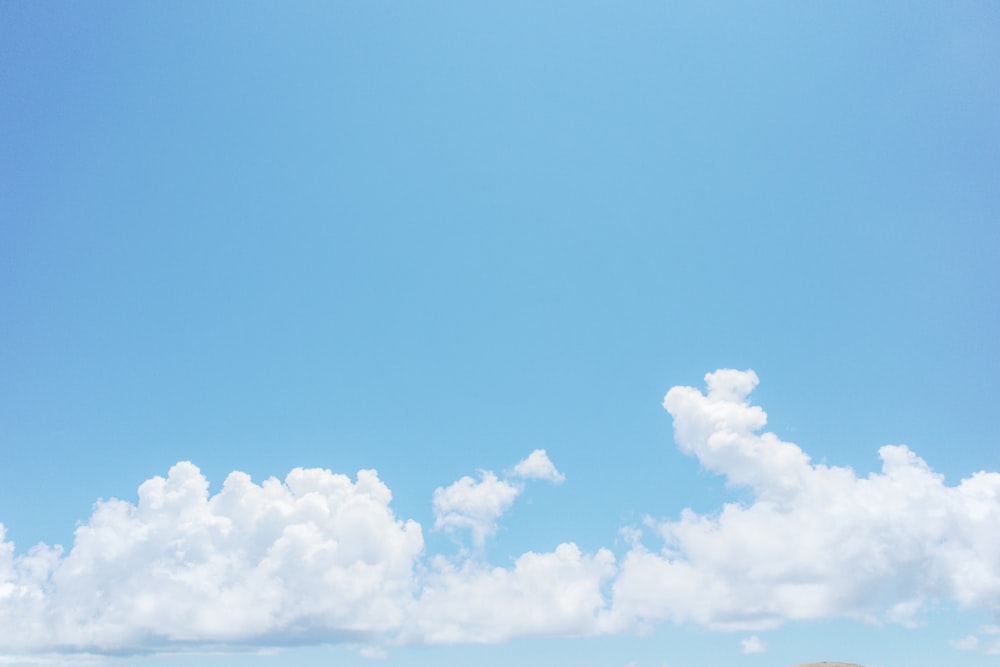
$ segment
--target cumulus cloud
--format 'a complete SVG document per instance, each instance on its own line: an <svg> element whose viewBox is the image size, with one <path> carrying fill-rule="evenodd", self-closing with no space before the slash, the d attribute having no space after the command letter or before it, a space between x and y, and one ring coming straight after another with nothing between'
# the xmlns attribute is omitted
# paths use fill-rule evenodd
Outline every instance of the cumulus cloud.
<svg viewBox="0 0 1000 667"><path fill-rule="evenodd" d="M155 477L140 485L137 504L115 499L98 502L90 519L76 530L71 551L40 544L18 556L0 523L0 658L16 655L19 662L46 662L45 651L84 658L88 654L144 652L203 646L231 647L308 642L346 641L363 644L365 657L380 657L391 642L493 641L522 634L585 634L603 602L599 587L613 572L614 558L606 549L589 556L570 543L550 553L525 553L508 569L434 558L430 568L419 564L424 544L420 524L396 518L390 506L392 495L373 470L359 471L356 480L325 470L294 469L283 482L273 478L256 485L245 473L230 473L220 492L210 497L207 480L192 463L180 462L165 477ZM484 471L478 481L465 477L433 494L436 528L469 528L478 544L495 531L496 521L524 487ZM516 466L522 478L562 478L543 451L539 449ZM468 595L482 599L483 607L473 610ZM415 571L425 570L422 582Z"/></svg>
<svg viewBox="0 0 1000 667"><path fill-rule="evenodd" d="M615 557L605 548L592 555L585 554L574 544L565 542L549 553L526 553L519 557L511 568L492 567L470 560L458 567L439 557L426 580L409 629L410 635L431 643L476 642L496 642L521 636L558 635L565 636L594 634L599 630L600 616L606 603L601 588L615 574Z"/></svg>
<svg viewBox="0 0 1000 667"><path fill-rule="evenodd" d="M910 622L927 600L945 599L967 606L998 608L1000 600L1000 474L980 472L952 487L904 445L881 447L882 471L861 477L849 468L814 464L799 447L763 430L767 415L747 399L758 380L754 372L726 370L706 375L707 393L688 387L674 387L665 397L664 406L674 418L676 444L709 469L725 476L729 484L749 488L753 495L751 503L729 503L710 516L684 510L677 519L655 522L663 546L654 552L638 545L625 555L614 588L615 615L624 626L639 619L667 619L729 629L768 629L789 620L842 617Z"/></svg>
<svg viewBox="0 0 1000 667"><path fill-rule="evenodd" d="M540 479L550 481L557 484L561 483L565 481L565 475L558 471L547 455L546 450L542 449L536 449L526 458L518 463L513 470L515 476L525 479Z"/></svg>
<svg viewBox="0 0 1000 667"><path fill-rule="evenodd" d="M800 447L766 431L767 415L748 399L759 379L752 371L723 370L706 376L707 390L675 386L663 404L673 418L678 448L750 495L705 515L686 509L671 518L649 520L644 529L625 527L626 547L618 556L607 549L585 552L572 542L511 557L506 567L491 566L480 552L447 557L425 553L421 525L394 515L390 492L374 471L360 471L354 479L325 470L294 469L283 481L272 478L258 484L242 473L232 473L216 495L208 494L208 482L194 465L183 462L140 486L136 503L113 499L97 503L68 550L41 544L17 554L0 527L0 658L43 663L51 658L89 660L91 655L214 647L220 650L341 640L361 647L365 656L377 658L396 643L498 642L521 636L569 636L632 631L663 621L754 632L792 620L843 617L913 624L926 603L953 603L997 612L1000 602L1000 473L979 472L951 486L905 445L881 447L881 471L861 476L849 468L814 463ZM487 471L435 490L432 497L435 529L468 531L481 546L530 479L564 480L543 450L537 450L515 465L507 479ZM952 645L990 653L1000 648L989 627ZM754 635L740 642L747 653L763 650L765 645Z"/></svg>
<svg viewBox="0 0 1000 667"><path fill-rule="evenodd" d="M757 654L767 652L767 645L756 635L753 635L740 641L742 652L745 654Z"/></svg>
<svg viewBox="0 0 1000 667"><path fill-rule="evenodd" d="M500 480L492 471L481 472L481 479L477 481L467 476L463 477L449 486L436 488L432 500L435 519L435 528L450 531L460 528L467 528L471 531L474 543L478 546L482 546L488 536L494 534L497 528L497 519L508 510L521 491L521 487L505 480Z"/></svg>
<svg viewBox="0 0 1000 667"><path fill-rule="evenodd" d="M522 482L498 478L492 471L482 471L480 481L465 476L447 487L440 487L434 491L432 502L436 529L451 531L458 529L469 529L475 545L481 547L487 538L496 532L498 519L510 508L516 498L523 490ZM514 467L512 476L523 480L540 479L561 483L566 477L557 470L543 449L537 449Z"/></svg>
<svg viewBox="0 0 1000 667"><path fill-rule="evenodd" d="M99 501L89 521L77 529L73 546L68 555L42 545L15 559L11 543L0 544L0 618L6 651L42 648L74 652L142 651L193 644L251 644L272 641L326 641L382 635L402 623L416 589L413 565L424 544L419 524L397 519L390 508L391 493L373 471L359 471L356 481L324 470L294 469L283 482L272 478L257 486L244 473L231 473L220 492L209 498L207 480L192 463L178 463L166 478L156 477L141 485L137 505L118 500Z"/></svg>

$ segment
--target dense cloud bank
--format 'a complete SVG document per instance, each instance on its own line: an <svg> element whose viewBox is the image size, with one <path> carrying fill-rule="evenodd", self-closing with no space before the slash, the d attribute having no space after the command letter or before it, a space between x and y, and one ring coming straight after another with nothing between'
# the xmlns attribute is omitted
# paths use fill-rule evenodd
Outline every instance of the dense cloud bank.
<svg viewBox="0 0 1000 667"><path fill-rule="evenodd" d="M882 471L861 477L849 468L813 464L799 447L763 430L767 415L747 399L758 381L753 371L722 370L706 376L708 391L675 386L663 402L674 419L676 444L706 467L752 493L750 503L728 504L710 516L685 510L674 520L648 522L645 535L630 527L631 547L617 556L605 548L589 554L568 542L547 553L523 553L507 567L489 566L474 552L451 558L425 553L421 525L394 516L390 491L373 471L360 471L354 479L325 470L294 469L282 482L273 478L256 485L245 473L231 473L219 494L209 495L207 481L195 466L184 461L139 487L138 502L100 501L68 551L39 544L21 555L0 535L0 655L111 653L341 641L373 646L401 643L494 642L527 635L580 635L632 631L660 620L726 629L765 629L789 620L841 617L911 622L925 604L942 601L1000 611L1000 474L980 472L952 487L904 445L881 448ZM433 492L435 530L468 531L474 546L482 546L529 480L564 481L543 450L536 450L502 477L487 471ZM761 641L746 650L764 650Z"/></svg>

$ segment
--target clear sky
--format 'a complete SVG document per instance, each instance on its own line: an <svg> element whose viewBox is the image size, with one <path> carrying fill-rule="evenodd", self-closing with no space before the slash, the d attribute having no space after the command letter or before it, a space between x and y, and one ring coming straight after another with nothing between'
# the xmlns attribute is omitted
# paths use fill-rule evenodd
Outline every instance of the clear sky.
<svg viewBox="0 0 1000 667"><path fill-rule="evenodd" d="M772 666L827 659L884 667L1000 665L1000 79L1000 9L995 3L225 2L4 2L0 3L0 523L0 663L170 666L391 665Z"/></svg>

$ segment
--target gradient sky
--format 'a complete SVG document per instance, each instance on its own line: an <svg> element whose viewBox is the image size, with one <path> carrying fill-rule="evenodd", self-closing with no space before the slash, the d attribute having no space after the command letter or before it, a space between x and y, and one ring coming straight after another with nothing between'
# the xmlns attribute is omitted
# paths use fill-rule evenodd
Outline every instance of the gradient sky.
<svg viewBox="0 0 1000 667"><path fill-rule="evenodd" d="M1000 383L1000 8L993 3L476 3L1 2L0 7L0 523L0 662L183 666L396 665L781 666L824 658L881 667L1000 665L1000 536ZM419 527L422 541L404 565L417 611L355 636L337 595L317 601L325 613L220 640L211 620L175 619L157 582L193 567L202 549L229 564L236 552L169 531L198 521L163 501L143 552L121 517L140 517L138 487L187 460L217 495L232 470L259 483L304 467L351 476L372 468L391 495L390 518ZM623 617L559 621L535 604L473 586L468 605L542 616L536 631L499 618L487 644L464 626L443 641L447 606L429 599L446 566L463 585L498 567L510 575L524 553L554 556L571 543L593 567L607 553L609 574L597 580L598 610L622 610ZM699 419L695 402L665 412L661 404L672 386L705 390L705 375L720 369L754 370L761 384L745 399L749 374L728 374L704 410L767 411L767 430L812 458L791 477L837 480L790 489L780 442L740 430L740 450L715 451L695 433L686 442L673 420ZM858 540L850 554L888 554L887 588L870 599L819 603L809 612L779 601L779 585L849 588L873 559L834 558L829 571L802 573L804 560L836 506L836 536ZM640 552L728 585L726 597L776 604L767 614L748 604L744 627L711 595L678 601L635 573L649 608L624 594ZM107 595L148 601L165 637L98 619L91 645L56 629L118 577L140 587ZM710 528L727 505L754 519L740 535ZM911 458L897 479L882 465L904 444L926 463L926 476ZM684 516L703 523L669 550L657 535L685 524ZM787 568L756 548L773 542L793 553ZM538 449L552 466L517 467ZM292 554L274 577L301 570ZM132 555L115 565L115 544ZM61 555L32 545L63 545Z"/></svg>

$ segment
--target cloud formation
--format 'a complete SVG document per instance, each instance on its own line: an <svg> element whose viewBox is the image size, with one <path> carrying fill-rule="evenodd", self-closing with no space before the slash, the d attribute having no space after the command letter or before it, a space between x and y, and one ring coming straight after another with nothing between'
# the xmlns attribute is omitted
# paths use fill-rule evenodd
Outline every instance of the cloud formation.
<svg viewBox="0 0 1000 667"><path fill-rule="evenodd" d="M471 531L474 543L478 546L482 545L487 537L495 533L497 526L497 519L508 510L521 490L519 486L505 480L500 480L492 471L481 472L481 478L478 482L471 477L465 476L447 487L439 487L433 494L433 510L435 518L435 528L450 531L466 527Z"/></svg>
<svg viewBox="0 0 1000 667"><path fill-rule="evenodd" d="M1000 633L1000 626L992 625L989 625L978 628L978 634L969 634L963 638L949 641L949 645L956 649L964 651L979 651L987 655L1000 655L1000 641L997 637Z"/></svg>
<svg viewBox="0 0 1000 667"><path fill-rule="evenodd" d="M371 469L352 478L325 470L294 469L283 481L271 478L258 485L243 473L233 472L213 497L200 470L185 461L140 486L136 504L115 499L98 502L90 519L78 528L70 551L40 544L18 555L0 527L0 656L80 655L345 641L364 645L371 656L396 643L496 642L534 634L567 636L634 631L658 622L686 623L727 630L762 630L793 620L844 617L912 624L927 603L944 603L1000 611L1000 473L978 472L953 487L904 445L881 447L882 470L861 477L849 468L815 464L800 447L766 431L767 414L748 400L758 380L752 371L723 370L706 376L707 391L675 386L665 397L679 449L750 494L748 502L730 503L708 515L685 509L675 518L648 521L643 531L628 527L632 545L617 555L604 548L588 554L572 543L514 557L506 568L489 565L480 552L449 557L425 553L421 525L393 514L390 491ZM474 544L482 546L529 479L564 481L544 450L535 450L502 479L488 470L433 491L432 504L437 530L469 530ZM966 650L998 651L988 628L953 644ZM766 648L754 635L741 643L748 653Z"/></svg>
<svg viewBox="0 0 1000 667"><path fill-rule="evenodd" d="M1000 599L1000 474L979 472L952 488L907 446L881 447L882 471L861 477L849 468L813 464L799 447L765 431L766 413L747 399L758 381L755 373L724 370L706 375L707 394L690 387L674 387L665 397L664 406L674 418L676 444L711 470L725 476L729 484L750 488L754 500L748 504L729 503L713 516L684 510L678 519L654 523L663 546L655 553L640 546L627 553L614 588L616 610L625 615L694 623L725 629L771 628L790 620L843 617L911 623L923 605L930 600L949 600L968 607L999 608Z"/></svg>
<svg viewBox="0 0 1000 667"><path fill-rule="evenodd" d="M767 652L767 645L756 635L753 635L740 641L741 649L744 654L757 654Z"/></svg>
<svg viewBox="0 0 1000 667"><path fill-rule="evenodd" d="M573 636L595 634L600 631L600 618L606 604L601 588L615 573L615 558L609 550L601 549L595 554L584 554L574 543L563 543L550 553L529 552L520 556L511 568L494 567L470 560L456 566L441 558L436 559L433 572L426 579L408 631L408 640L418 638L426 643L495 642L522 636Z"/></svg>
<svg viewBox="0 0 1000 667"><path fill-rule="evenodd" d="M480 481L465 476L448 486L436 489L432 500L435 519L435 528L450 531L466 528L470 530L475 545L480 548L487 538L496 532L498 518L509 509L524 487L519 481L501 480L491 471L482 471ZM566 477L557 470L543 449L538 449L514 466L513 477L523 479L540 479L560 484Z"/></svg>
<svg viewBox="0 0 1000 667"><path fill-rule="evenodd" d="M284 641L379 636L402 623L417 587L412 568L424 544L419 524L397 519L390 508L391 493L373 471L359 471L356 481L324 470L293 470L282 483L272 478L257 486L244 473L231 473L219 493L209 498L207 480L193 464L185 462L172 466L167 478L155 477L141 485L137 505L118 500L100 501L88 522L77 529L72 550L63 557L58 548L37 547L16 559L8 542L0 552L0 621L8 650L41 647L71 651L155 650L185 644L236 644L280 638Z"/></svg>
<svg viewBox="0 0 1000 667"><path fill-rule="evenodd" d="M515 476L525 479L537 479L546 480L558 484L560 484L565 481L565 475L558 471L547 455L546 450L542 449L536 449L526 458L518 463L514 468L513 472Z"/></svg>

